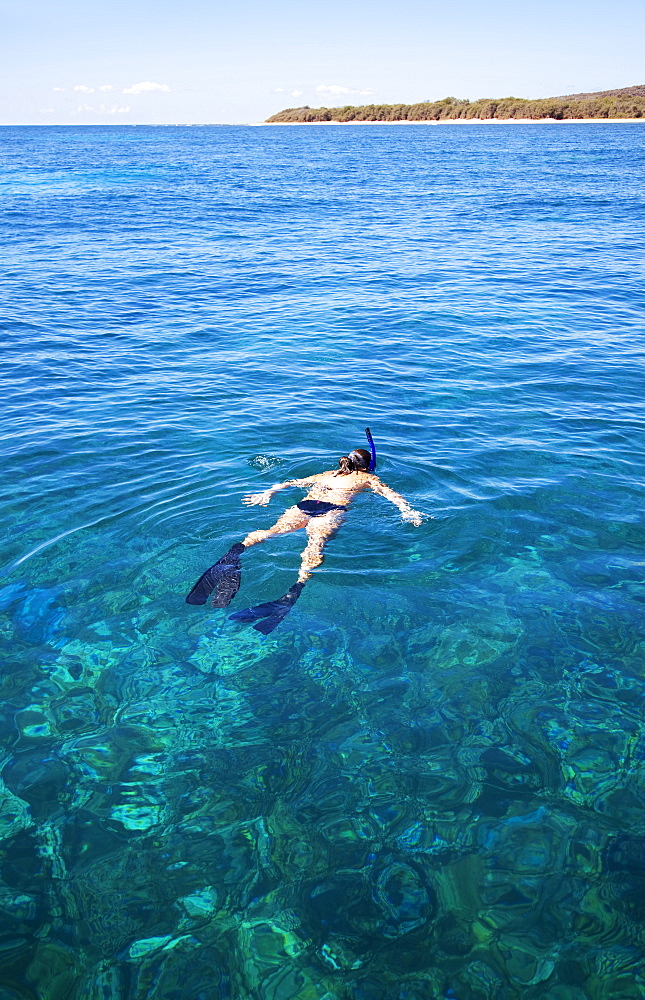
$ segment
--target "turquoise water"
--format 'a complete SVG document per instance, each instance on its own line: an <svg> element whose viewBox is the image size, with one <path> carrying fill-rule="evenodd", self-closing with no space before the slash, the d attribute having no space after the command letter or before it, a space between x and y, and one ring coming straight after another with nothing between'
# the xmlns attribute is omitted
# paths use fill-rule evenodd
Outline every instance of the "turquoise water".
<svg viewBox="0 0 645 1000"><path fill-rule="evenodd" d="M645 129L635 125L573 125L539 127L3 128L0 137L4 264L1 287L3 404L1 632L3 643L0 1000L484 1000L626 1000L645 996L645 797L643 567ZM184 596L199 574L251 528L268 527L301 493L281 493L265 508L244 508L242 494L323 470L363 440L368 423L379 447L379 475L426 515L421 528L402 523L395 507L374 496L360 497L293 611L268 639L227 619L227 612L186 606ZM304 538L293 534L244 553L242 587L230 610L278 597L294 582Z"/></svg>

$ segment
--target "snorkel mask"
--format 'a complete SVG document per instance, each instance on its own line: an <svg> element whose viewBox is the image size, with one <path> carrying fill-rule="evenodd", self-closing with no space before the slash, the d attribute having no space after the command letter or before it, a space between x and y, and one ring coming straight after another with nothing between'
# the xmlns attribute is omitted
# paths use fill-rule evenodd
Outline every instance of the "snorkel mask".
<svg viewBox="0 0 645 1000"><path fill-rule="evenodd" d="M366 434L370 448L371 455L366 449L359 448L352 451L347 456L356 470L373 472L376 467L376 452L374 444L369 428L366 428Z"/></svg>

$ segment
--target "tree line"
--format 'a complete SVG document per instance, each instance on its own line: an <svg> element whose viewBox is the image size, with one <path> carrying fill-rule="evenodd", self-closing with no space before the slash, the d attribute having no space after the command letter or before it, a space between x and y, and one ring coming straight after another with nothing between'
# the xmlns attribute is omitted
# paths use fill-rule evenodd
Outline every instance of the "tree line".
<svg viewBox="0 0 645 1000"><path fill-rule="evenodd" d="M429 121L466 119L539 119L552 118L558 120L589 118L601 119L612 118L645 118L645 97L624 95L606 97L591 95L586 99L552 98L532 100L511 97L499 99L481 99L474 101L449 97L436 101L411 104L346 106L331 108L311 108L307 106L285 109L267 119L269 123L339 122L360 121Z"/></svg>

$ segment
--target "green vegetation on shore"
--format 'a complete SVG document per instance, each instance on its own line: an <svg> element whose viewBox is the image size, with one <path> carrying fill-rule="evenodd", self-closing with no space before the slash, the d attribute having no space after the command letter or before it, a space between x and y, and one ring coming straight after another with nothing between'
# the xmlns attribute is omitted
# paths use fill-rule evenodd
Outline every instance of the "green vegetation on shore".
<svg viewBox="0 0 645 1000"><path fill-rule="evenodd" d="M517 98L483 99L472 101L450 97L437 101L411 104L347 106L331 108L324 107L313 109L308 106L283 110L267 119L268 123L345 122L354 121L429 121L467 119L541 119L550 118L559 120L589 118L601 119L614 118L645 118L645 85L620 90L533 100Z"/></svg>

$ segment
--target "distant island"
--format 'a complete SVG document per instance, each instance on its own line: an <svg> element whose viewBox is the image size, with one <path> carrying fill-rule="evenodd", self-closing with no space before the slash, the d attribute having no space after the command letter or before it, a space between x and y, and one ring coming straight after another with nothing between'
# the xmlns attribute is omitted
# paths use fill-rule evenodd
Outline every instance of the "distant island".
<svg viewBox="0 0 645 1000"><path fill-rule="evenodd" d="M461 120L522 120L629 119L645 118L645 84L621 89L533 100L512 97L496 99L480 99L472 101L450 97L437 101L426 101L413 104L374 105L311 108L307 106L283 110L267 119L268 124L310 123L317 122L411 122Z"/></svg>

